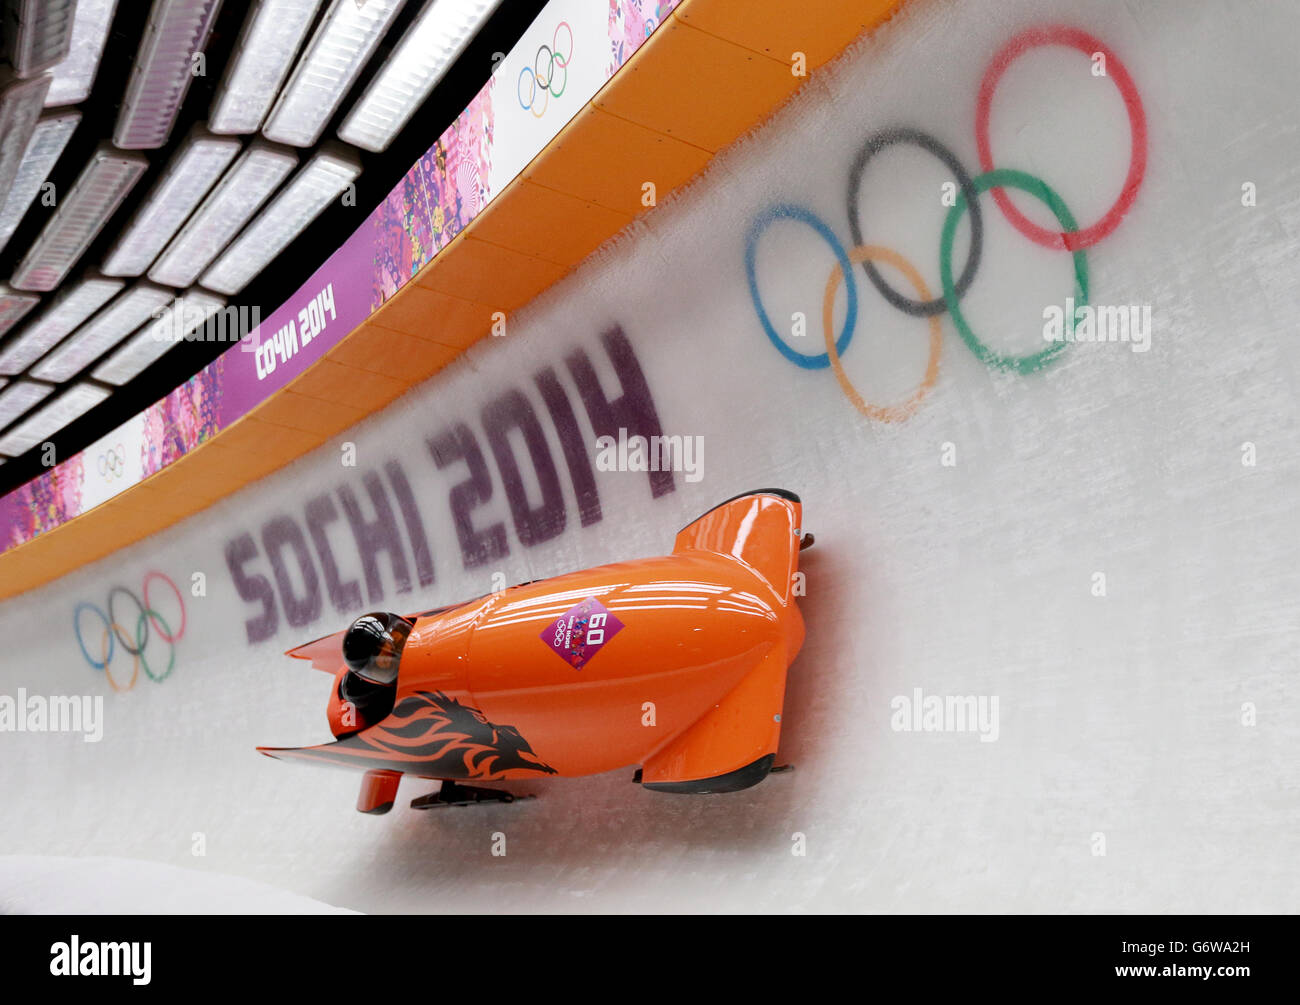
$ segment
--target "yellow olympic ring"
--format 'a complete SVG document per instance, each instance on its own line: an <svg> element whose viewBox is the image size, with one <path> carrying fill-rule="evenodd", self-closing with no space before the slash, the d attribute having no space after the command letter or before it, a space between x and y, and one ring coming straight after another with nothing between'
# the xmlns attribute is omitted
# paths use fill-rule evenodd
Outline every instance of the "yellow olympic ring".
<svg viewBox="0 0 1300 1005"><path fill-rule="evenodd" d="M925 374L920 384L910 398L900 404L889 406L872 405L864 400L846 374L835 344L833 314L835 295L844 276L843 264L836 263L828 279L823 300L823 327L829 360L843 392L858 411L866 417L892 423L905 421L914 413L937 380L942 344L942 330L938 314L933 314L928 318L930 329L929 352ZM874 245L860 245L850 250L848 256L851 264L859 264L865 261L882 262L898 269L913 286L922 302L930 300L932 295L919 272L909 261L890 249Z"/></svg>
<svg viewBox="0 0 1300 1005"><path fill-rule="evenodd" d="M115 622L110 626L105 628L101 649L101 663L103 664L106 677L111 688L116 692L124 692L132 690L138 680L140 663L139 652L133 656L133 671L129 683L124 686L119 686L108 669L108 664L110 633L117 631L122 627Z"/></svg>

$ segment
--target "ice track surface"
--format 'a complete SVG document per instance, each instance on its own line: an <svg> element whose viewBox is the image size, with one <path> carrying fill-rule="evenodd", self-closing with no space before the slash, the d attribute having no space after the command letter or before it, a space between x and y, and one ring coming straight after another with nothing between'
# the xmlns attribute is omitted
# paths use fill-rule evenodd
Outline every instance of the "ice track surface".
<svg viewBox="0 0 1300 1005"><path fill-rule="evenodd" d="M1300 138L1295 119L1300 8L1277 2L917 2L845 57L687 191L650 215L443 375L294 465L174 528L0 608L0 693L103 695L104 737L0 732L0 854L127 857L234 875L361 911L1292 911L1299 895L1300 586L1298 368L1292 328L1300 291ZM359 775L258 757L253 747L324 741L327 677L279 655L292 644L334 631L366 609L417 611L515 582L670 549L675 530L720 500L765 484L797 490L817 546L805 554L807 643L790 676L781 759L798 767L739 794L690 798L642 791L627 772L515 784L536 801L420 814L405 805L433 785L406 780L392 815L368 818L353 811ZM703 439L702 476L597 470L589 485L564 447L595 457L596 422ZM938 149L979 189L980 256L965 285L973 212L956 213L948 280L961 316L891 306L857 260L868 255L897 297L942 300L944 228L957 175ZM1044 309L1067 301L1136 310L1128 342L1046 343ZM987 718L964 731L917 731L907 702L952 696L982 699ZM119 585L159 613L175 649L155 629L140 665L116 643L105 674L103 610L130 636L139 610ZM822 303L840 248L852 272L831 294L838 365L827 356ZM476 458L483 462L468 527L453 518ZM1061 247L1062 211L1089 240ZM1001 52L1004 64L982 107L981 83ZM989 163L981 165L980 107L986 110Z"/></svg>

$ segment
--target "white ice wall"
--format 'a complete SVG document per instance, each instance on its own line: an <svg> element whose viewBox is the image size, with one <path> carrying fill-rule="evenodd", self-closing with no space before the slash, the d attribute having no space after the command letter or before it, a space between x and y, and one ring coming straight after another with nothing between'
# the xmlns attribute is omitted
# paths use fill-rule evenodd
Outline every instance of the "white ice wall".
<svg viewBox="0 0 1300 1005"><path fill-rule="evenodd" d="M1298 368L1290 339L1300 292L1300 143L1296 115L1300 7L1276 2L916 2L827 73L681 198L659 209L447 373L298 463L179 526L0 607L0 693L104 694L105 737L95 745L74 736L0 733L0 852L140 857L241 875L358 910L1294 910L1299 891L1300 587ZM669 549L675 528L736 491L772 484L798 490L818 546L806 553L808 642L791 675L782 758L798 768L741 794L693 798L648 793L629 783L631 772L514 786L541 796L524 804L418 814L404 804L425 788L406 782L396 812L376 819L354 813L355 775L258 757L253 746L325 740L326 679L277 653L348 622L327 602L315 622L252 645L222 549L248 531L258 552L247 570L270 576L259 529L279 514L303 524L306 500L351 486L400 457L429 535L437 582L400 596L386 560L382 608L421 609L516 581ZM808 207L849 247L848 168L868 134L897 125L932 133L976 174L975 96L984 67L1006 40L1029 25L1063 22L1097 35L1130 70L1150 126L1147 172L1129 215L1086 254L1093 303L1151 307L1150 351L1123 344L1077 344L1037 374L993 373L966 348L945 315L937 381L909 421L889 425L860 416L828 370L800 370L779 355L760 329L744 272L745 236L753 220L777 202ZM996 163L1043 177L1084 224L1100 216L1119 190L1131 156L1127 118L1111 77L1094 77L1084 55L1054 47L1015 60L995 93L991 128ZM617 393L600 334L617 324L634 348L665 432L704 437L704 477L654 499L644 473L598 473L602 519L584 529L557 435L532 374L553 365L593 452L594 435L564 358L582 348ZM82 657L71 627L75 607L158 569L183 585L204 572L208 596L191 598L172 676L116 695ZM983 261L961 308L984 339L1003 353L1040 350L1043 308L1072 292L1071 257L1022 238L985 194ZM478 414L483 403L516 386L539 414L566 495L567 529L533 548L519 542ZM906 255L936 292L945 169L925 152L896 147L871 162L857 204L869 239ZM927 323L891 309L857 269L858 320L844 371L870 402L905 400L925 372ZM777 221L758 242L755 282L773 319L806 314L810 334L789 344L821 353L820 298L835 258L807 226ZM448 500L465 467L435 468L424 438L464 420L486 453L495 491L474 521L507 524L509 556L465 571ZM998 739L891 729L891 702L922 693L998 697ZM329 532L344 579L362 572L345 522ZM356 443L357 467L340 464L342 441ZM506 834L507 856L491 855L493 833ZM130 660L119 652L110 670L129 678Z"/></svg>

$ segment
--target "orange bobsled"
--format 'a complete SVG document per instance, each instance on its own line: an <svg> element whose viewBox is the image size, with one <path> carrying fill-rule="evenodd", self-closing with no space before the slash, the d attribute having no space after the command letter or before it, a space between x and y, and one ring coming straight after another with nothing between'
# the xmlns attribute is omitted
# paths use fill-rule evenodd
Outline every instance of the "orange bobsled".
<svg viewBox="0 0 1300 1005"><path fill-rule="evenodd" d="M794 493L769 488L734 497L682 529L669 556L618 563L525 584L463 603L409 616L366 614L346 630L289 651L336 676L327 713L335 742L300 748L258 748L269 756L307 759L366 771L357 809L378 814L391 809L402 774L444 781L440 792L411 804L421 807L513 798L506 792L462 785L467 781L586 775L639 764L637 779L649 790L685 793L729 792L753 786L772 769L779 739L786 674L804 639L804 625L792 594L801 542L801 503Z"/></svg>

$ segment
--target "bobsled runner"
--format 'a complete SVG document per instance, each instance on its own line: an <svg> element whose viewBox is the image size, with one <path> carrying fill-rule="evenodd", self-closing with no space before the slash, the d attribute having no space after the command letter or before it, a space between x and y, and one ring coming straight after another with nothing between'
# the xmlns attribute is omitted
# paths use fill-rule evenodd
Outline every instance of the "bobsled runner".
<svg viewBox="0 0 1300 1005"><path fill-rule="evenodd" d="M443 781L441 790L412 802L416 808L514 800L508 792L463 783L584 775L639 765L635 778L647 789L672 793L722 793L751 787L772 771L779 740L787 669L802 645L805 625L793 598L799 551L812 537L801 538L801 503L796 494L765 488L721 503L679 532L671 555L604 566L516 586L463 603L410 615L364 614L345 630L288 651L335 677L326 713L335 741L310 747L257 749L271 757L303 759L365 772L357 809L372 814L391 810L402 774Z"/></svg>

